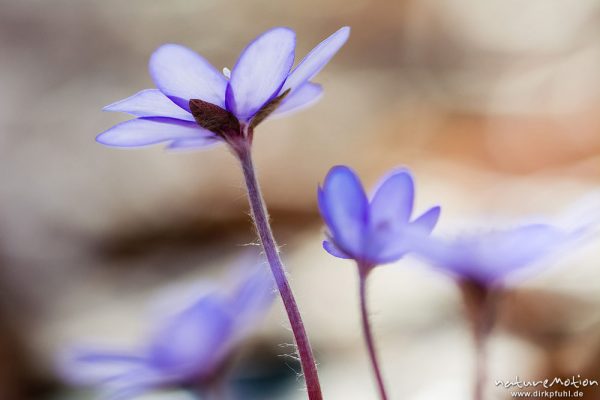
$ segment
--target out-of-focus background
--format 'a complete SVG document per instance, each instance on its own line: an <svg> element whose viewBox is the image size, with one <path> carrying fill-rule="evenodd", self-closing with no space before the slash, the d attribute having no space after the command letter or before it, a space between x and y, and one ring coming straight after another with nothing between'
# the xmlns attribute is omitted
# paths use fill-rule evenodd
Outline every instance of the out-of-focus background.
<svg viewBox="0 0 600 400"><path fill-rule="evenodd" d="M205 277L222 277L253 238L241 178L233 157L223 147L204 152L167 153L160 147L128 151L104 148L93 141L96 134L127 117L100 112L102 106L152 86L146 67L149 54L163 42L178 42L197 50L217 66L232 66L244 45L263 30L278 25L290 26L298 33L298 58L343 24L352 26L351 40L316 79L327 89L321 103L295 116L263 123L255 136L255 158L273 221L319 362L326 399L376 399L360 332L356 273L352 263L330 257L321 249L322 227L316 208L315 189L332 164L349 164L371 185L391 166L410 166L417 180L417 210L439 203L444 207L438 234L452 235L474 223L483 228L522 216L557 218L600 185L600 2L596 0L561 1L557 0L440 0L168 1L134 0L128 1L0 0L0 399L92 399L93 392L66 387L55 371L56 354L74 343L88 342L122 346L136 343L152 322L145 308L163 288ZM451 280L411 258L377 269L370 281L372 319L392 399L463 400L469 397L473 365L473 350L458 293ZM501 305L499 322L490 343L490 379L578 376L600 379L600 248L597 241L560 259L541 274L515 282ZM247 346L234 378L241 388L264 388L255 399L305 399L287 343L292 339L279 303ZM489 399L509 398L509 390L488 385ZM586 392L586 399L600 399L600 389ZM587 200L587 206L600 206L598 197Z"/></svg>

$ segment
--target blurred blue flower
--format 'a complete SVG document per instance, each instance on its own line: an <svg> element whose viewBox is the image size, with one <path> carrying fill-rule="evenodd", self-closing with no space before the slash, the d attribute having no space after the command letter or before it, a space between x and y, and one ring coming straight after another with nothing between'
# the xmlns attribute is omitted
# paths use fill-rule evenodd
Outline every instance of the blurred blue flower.
<svg viewBox="0 0 600 400"><path fill-rule="evenodd" d="M484 286L488 286L505 278L510 274L536 263L576 243L576 239L581 238L581 230L569 232L547 224L528 224L509 229L460 236L453 239L445 240L434 237L426 237L422 235L415 235L412 246L416 253L437 267L451 274L460 280L472 282Z"/></svg>
<svg viewBox="0 0 600 400"><path fill-rule="evenodd" d="M369 201L357 175L347 166L337 166L332 168L325 179L323 186L318 189L318 200L320 212L328 228L328 239L323 242L324 249L336 257L356 260L361 268L371 268L376 265L394 262L411 250L405 237L405 232L410 229L429 235L437 223L441 207L433 207L414 220L410 221L413 210L414 194L413 179L409 171L404 169L394 170L382 179Z"/></svg>
<svg viewBox="0 0 600 400"><path fill-rule="evenodd" d="M225 69L220 73L202 57L186 47L175 44L165 44L155 51L149 60L149 71L157 89L144 90L128 98L107 106L103 110L128 113L138 118L119 124L99 135L97 141L108 146L133 147L168 142L170 148L197 148L229 140L236 135L251 135L252 128L270 115L281 115L302 109L316 102L323 93L320 85L310 82L330 60L348 39L351 28L343 27L318 45L293 69L295 46L295 34L291 29L279 27L267 31L250 43L242 53L232 70Z"/></svg>
<svg viewBox="0 0 600 400"><path fill-rule="evenodd" d="M113 400L128 399L149 391L170 388L191 387L195 390L210 389L210 385L219 381L230 355L236 346L248 335L268 309L274 297L274 282L268 271L260 270L250 276L232 291L214 291L198 296L160 323L148 342L136 350L125 351L80 347L70 351L62 358L60 368L64 378L72 384L98 387L103 390L103 398Z"/></svg>

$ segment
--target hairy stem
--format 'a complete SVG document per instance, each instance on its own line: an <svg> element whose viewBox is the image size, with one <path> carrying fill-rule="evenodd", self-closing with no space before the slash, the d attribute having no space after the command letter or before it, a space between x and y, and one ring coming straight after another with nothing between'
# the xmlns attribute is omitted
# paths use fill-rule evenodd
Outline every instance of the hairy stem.
<svg viewBox="0 0 600 400"><path fill-rule="evenodd" d="M306 331L295 299L287 278L270 225L267 211L256 176L251 155L250 145L236 151L241 163L247 188L249 201L252 215L255 226L267 259L269 263L286 310L293 332L307 388L309 400L323 400L315 361Z"/></svg>
<svg viewBox="0 0 600 400"><path fill-rule="evenodd" d="M371 327L368 316L366 292L367 278L368 272L361 272L369 269L358 267L361 271L359 281L360 302L362 325L364 336L373 370L375 375L379 393L382 400L387 400L387 395L375 347L374 340Z"/></svg>

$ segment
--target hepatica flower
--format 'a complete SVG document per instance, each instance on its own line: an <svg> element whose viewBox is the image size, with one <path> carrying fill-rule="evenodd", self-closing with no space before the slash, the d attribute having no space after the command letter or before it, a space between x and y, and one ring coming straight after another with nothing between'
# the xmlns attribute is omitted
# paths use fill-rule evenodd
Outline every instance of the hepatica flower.
<svg viewBox="0 0 600 400"><path fill-rule="evenodd" d="M529 224L510 229L492 231L484 233L463 235L456 238L447 240L419 235L415 235L412 248L434 266L450 274L456 278L465 306L465 310L470 323L477 352L474 398L482 400L487 377L486 344L487 338L493 327L498 296L501 292L503 283L509 275L545 260L573 246L581 236L583 230L569 232L547 224Z"/></svg>
<svg viewBox="0 0 600 400"><path fill-rule="evenodd" d="M272 303L273 295L273 279L261 271L252 275L230 293L220 290L198 296L186 306L174 313L159 324L150 339L138 349L127 351L80 348L70 352L62 363L61 369L67 380L74 384L100 387L104 393L104 399L117 400L129 399L144 393L158 389L187 387L210 391L213 384L218 384L232 351L249 334Z"/></svg>
<svg viewBox="0 0 600 400"><path fill-rule="evenodd" d="M569 232L548 224L528 224L509 229L492 231L476 234L469 234L446 240L433 237L420 237L415 240L414 245L415 251L435 266L449 273L460 280L469 281L484 286L490 286L499 283L513 273L535 264L571 244L580 236L580 232Z"/></svg>
<svg viewBox="0 0 600 400"><path fill-rule="evenodd" d="M410 250L404 233L408 230L417 230L427 235L433 230L439 218L440 207L433 207L414 220L411 220L414 200L414 182L409 170L401 169L393 171L383 178L374 191L372 196L368 198L358 177L349 167L337 166L332 168L325 179L323 186L318 189L318 203L321 214L327 226L327 239L323 243L325 250L336 257L356 260L360 267L368 271L375 266L396 261Z"/></svg>
<svg viewBox="0 0 600 400"><path fill-rule="evenodd" d="M138 118L118 124L97 137L98 142L109 146L136 147L166 142L170 148L199 148L225 141L235 148L241 145L241 141L251 140L253 128L268 117L287 114L302 109L316 102L322 95L322 87L311 81L331 59L347 40L350 32L348 27L342 28L319 44L294 69L295 33L287 28L279 27L267 31L250 43L242 53L232 70L224 69L222 74L200 55L185 47L177 44L166 44L158 48L152 55L149 62L150 74L157 88L144 90L128 98L107 106L104 110L128 113Z"/></svg>
<svg viewBox="0 0 600 400"><path fill-rule="evenodd" d="M221 74L201 56L183 46L173 44L161 45L150 58L149 69L157 89L144 90L131 97L108 106L104 110L129 113L136 118L117 125L98 136L97 141L105 145L121 147L137 147L167 142L169 148L200 148L223 142L227 144L239 161L244 175L253 221L270 266L291 324L310 400L322 400L322 395L312 350L269 223L268 213L261 192L252 159L251 150L254 128L268 117L290 113L308 106L318 100L323 92L321 86L311 81L331 59L349 38L350 28L343 27L322 42L294 67L295 33L287 28L278 27L263 33L246 47L231 71L225 68Z"/></svg>
<svg viewBox="0 0 600 400"><path fill-rule="evenodd" d="M404 169L394 170L382 179L370 198L368 198L358 177L351 169L345 166L337 166L332 168L325 179L323 186L318 189L318 203L321 214L328 228L327 239L323 243L325 250L336 257L355 260L359 270L359 286L362 326L370 359L375 376L380 397L384 400L388 398L378 360L371 328L368 317L366 291L366 282L368 274L375 266L396 261L411 250L410 243L413 235L429 235L437 223L440 212L440 207L433 207L417 218L411 221L414 199L414 183L410 172Z"/></svg>

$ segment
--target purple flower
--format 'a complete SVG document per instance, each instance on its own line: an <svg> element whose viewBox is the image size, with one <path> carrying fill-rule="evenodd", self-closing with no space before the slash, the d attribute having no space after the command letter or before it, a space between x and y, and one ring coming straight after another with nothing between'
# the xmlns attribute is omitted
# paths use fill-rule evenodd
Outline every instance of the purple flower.
<svg viewBox="0 0 600 400"><path fill-rule="evenodd" d="M466 314L470 323L477 354L476 360L474 398L483 398L483 391L486 384L487 368L485 355L487 338L493 328L497 314L497 307L505 278L515 272L547 258L551 255L569 249L585 235L587 228L579 228L574 231L568 232L547 224L529 224L510 229L493 231L484 233L464 235L453 239L444 240L415 233L411 240L413 250L436 267L452 275L455 279L462 296Z"/></svg>
<svg viewBox="0 0 600 400"><path fill-rule="evenodd" d="M328 228L328 240L323 242L324 249L336 257L356 260L361 267L371 268L376 265L389 263L397 260L410 250L404 235L407 229L415 229L428 235L433 229L439 219L440 207L433 207L411 222L414 198L414 184L410 171L403 169L394 170L382 179L369 201L358 177L349 167L337 166L331 169L318 191L318 201L321 214Z"/></svg>
<svg viewBox="0 0 600 400"><path fill-rule="evenodd" d="M492 231L488 233L464 235L453 239L445 240L433 237L415 236L413 246L416 253L437 267L455 276L460 280L471 282L484 286L488 286L503 279L513 272L520 270L544 259L562 249L574 244L576 240L581 237L581 231L567 232L553 226L544 224L528 224L511 229Z"/></svg>
<svg viewBox="0 0 600 400"><path fill-rule="evenodd" d="M61 370L66 379L74 384L103 388L106 399L115 400L127 399L152 390L190 386L208 388L210 384L218 379L232 350L248 335L271 304L274 296L273 279L262 270L253 274L230 293L221 290L195 297L193 301L164 320L157 328L147 343L136 350L127 351L80 348L69 352L61 362Z"/></svg>
<svg viewBox="0 0 600 400"><path fill-rule="evenodd" d="M389 399L376 352L374 339L368 316L367 301L367 278L370 272L375 266L396 261L411 250L410 244L415 230L419 235L429 235L439 220L440 207L433 207L411 222L414 199L414 183L410 171L403 169L397 169L392 171L382 179L369 200L358 177L351 169L345 166L336 166L331 169L325 179L323 186L318 188L318 202L320 211L328 229L328 239L323 242L324 249L334 256L346 259L354 259L358 267L360 304L363 332L381 400Z"/></svg>
<svg viewBox="0 0 600 400"><path fill-rule="evenodd" d="M279 27L267 31L250 43L242 53L230 73L226 68L221 74L202 57L186 47L175 44L166 44L158 48L150 58L149 67L151 76L157 88L144 90L128 98L107 106L104 110L128 113L138 118L118 124L99 135L96 140L105 145L123 147L135 147L167 142L170 148L198 148L225 141L230 143L240 137L251 137L253 128L269 116L282 115L305 108L318 100L322 94L321 86L311 81L330 60L346 41L351 29L345 26L319 44L293 69L295 45L295 34L291 29Z"/></svg>

